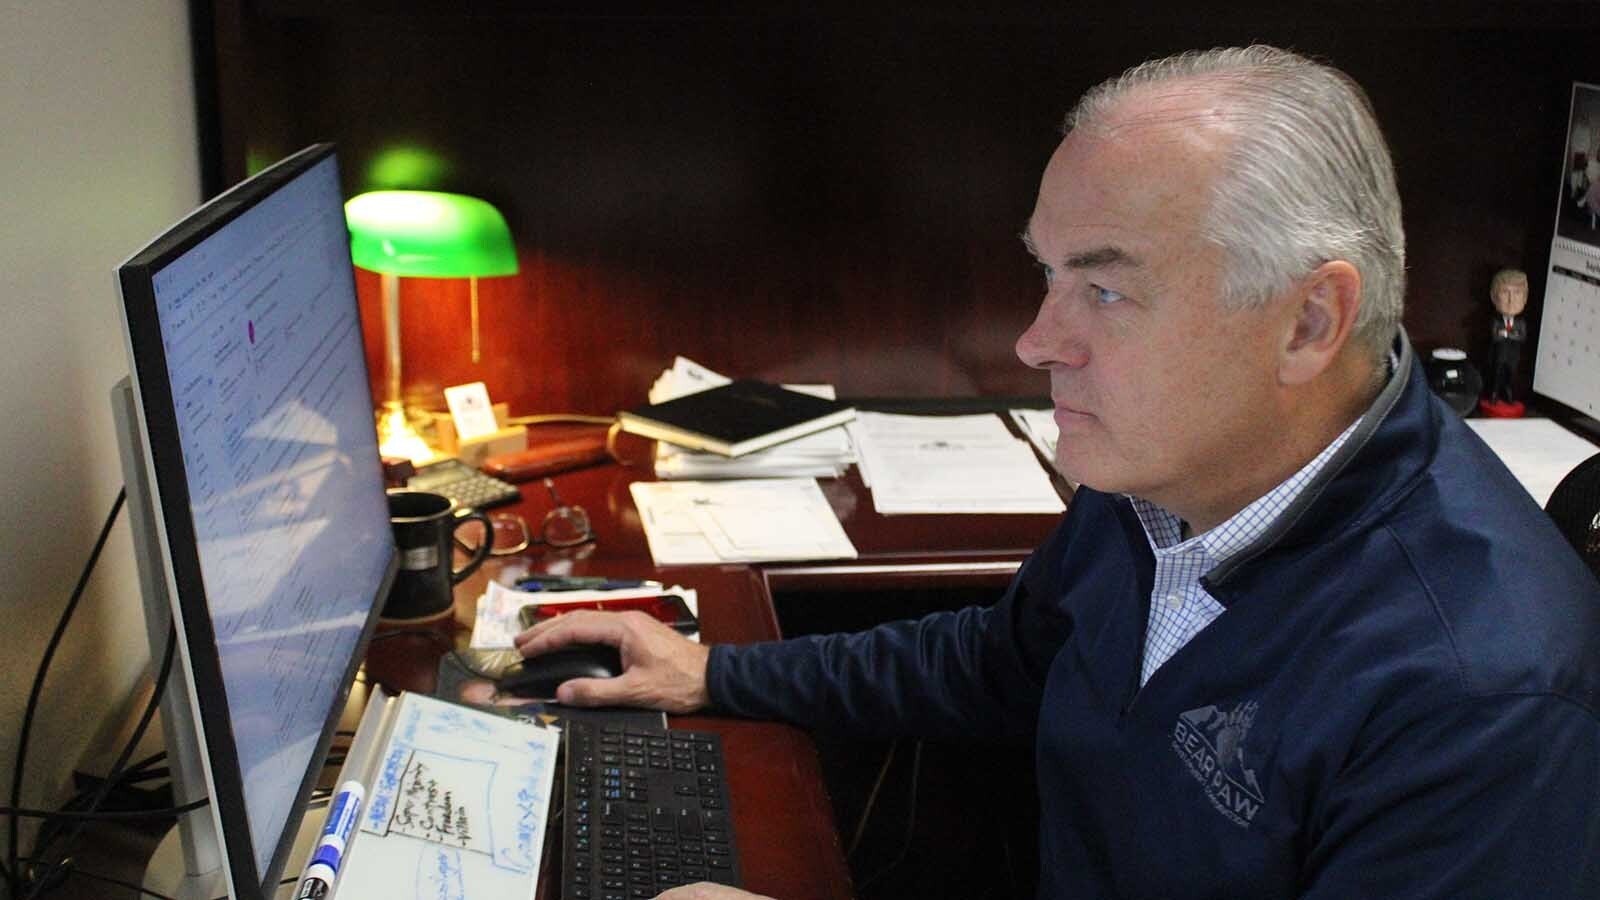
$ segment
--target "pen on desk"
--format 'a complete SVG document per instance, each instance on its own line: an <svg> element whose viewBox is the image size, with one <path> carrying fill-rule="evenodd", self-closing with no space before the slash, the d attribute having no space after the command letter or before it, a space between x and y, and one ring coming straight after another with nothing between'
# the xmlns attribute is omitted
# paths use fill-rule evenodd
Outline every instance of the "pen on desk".
<svg viewBox="0 0 1600 900"><path fill-rule="evenodd" d="M324 828L301 879L294 900L322 900L330 891L339 871L351 833L358 818L361 805L364 799L364 787L359 781L350 780L343 783L330 809Z"/></svg>
<svg viewBox="0 0 1600 900"><path fill-rule="evenodd" d="M663 586L660 582L643 579L617 579L600 576L581 576L535 575L518 580L515 585L518 589L529 592L553 592L579 590L615 590L645 588L659 589Z"/></svg>

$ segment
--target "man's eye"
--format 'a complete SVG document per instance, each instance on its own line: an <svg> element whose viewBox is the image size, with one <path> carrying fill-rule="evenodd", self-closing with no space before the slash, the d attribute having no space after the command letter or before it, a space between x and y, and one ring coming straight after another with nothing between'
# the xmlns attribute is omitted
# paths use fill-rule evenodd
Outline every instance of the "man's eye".
<svg viewBox="0 0 1600 900"><path fill-rule="evenodd" d="M1125 296L1116 291L1091 284L1090 287L1092 294L1097 303L1104 305L1108 305L1125 299Z"/></svg>
<svg viewBox="0 0 1600 900"><path fill-rule="evenodd" d="M1050 266L1041 262L1035 263L1043 274L1044 279L1047 289L1053 284L1054 278L1054 269Z"/></svg>

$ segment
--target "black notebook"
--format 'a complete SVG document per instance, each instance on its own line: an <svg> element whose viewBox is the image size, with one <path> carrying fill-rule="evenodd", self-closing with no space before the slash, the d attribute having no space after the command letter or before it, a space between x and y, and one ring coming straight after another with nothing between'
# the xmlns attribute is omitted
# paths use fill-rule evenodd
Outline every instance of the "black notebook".
<svg viewBox="0 0 1600 900"><path fill-rule="evenodd" d="M846 404L801 393L756 380L738 380L729 384L618 413L623 431L729 457L736 457L853 420L856 411Z"/></svg>

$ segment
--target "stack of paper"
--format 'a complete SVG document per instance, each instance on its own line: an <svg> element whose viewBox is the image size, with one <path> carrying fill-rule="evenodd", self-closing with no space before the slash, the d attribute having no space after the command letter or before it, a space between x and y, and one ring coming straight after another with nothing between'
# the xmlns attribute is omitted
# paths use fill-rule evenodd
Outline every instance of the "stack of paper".
<svg viewBox="0 0 1600 900"><path fill-rule="evenodd" d="M838 477L856 460L848 433L843 427L835 427L766 449L735 458L694 451L664 442L657 443L655 471L658 478L676 480L699 479L817 477ZM647 397L651 403L661 403L682 396L729 383L730 379L681 356L654 383ZM792 390L835 400L832 385L784 385Z"/></svg>
<svg viewBox="0 0 1600 900"><path fill-rule="evenodd" d="M1014 437L996 414L953 416L916 416L861 412L850 426L858 449L863 480L871 487L875 509L881 514L940 513L1057 513L1066 507L1028 444Z"/></svg>
<svg viewBox="0 0 1600 900"><path fill-rule="evenodd" d="M747 481L634 483L629 486L655 563L661 565L855 558L858 554L814 479L768 479Z"/></svg>

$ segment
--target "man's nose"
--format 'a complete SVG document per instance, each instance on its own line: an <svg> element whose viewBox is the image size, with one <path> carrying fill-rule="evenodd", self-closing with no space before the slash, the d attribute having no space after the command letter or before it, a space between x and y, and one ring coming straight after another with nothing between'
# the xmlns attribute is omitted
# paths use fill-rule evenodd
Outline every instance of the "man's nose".
<svg viewBox="0 0 1600 900"><path fill-rule="evenodd" d="M1088 363L1089 355L1082 331L1067 308L1069 304L1053 290L1044 298L1032 323L1016 340L1015 351L1020 360L1031 367L1047 368L1057 364L1077 369Z"/></svg>

